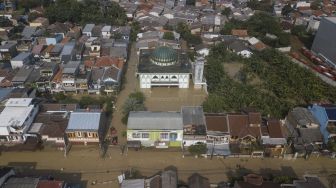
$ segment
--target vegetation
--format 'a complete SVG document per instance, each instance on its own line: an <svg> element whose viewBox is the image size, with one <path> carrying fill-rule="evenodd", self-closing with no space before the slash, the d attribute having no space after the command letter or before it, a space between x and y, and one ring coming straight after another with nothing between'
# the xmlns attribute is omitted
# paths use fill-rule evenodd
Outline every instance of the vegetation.
<svg viewBox="0 0 336 188"><path fill-rule="evenodd" d="M230 8L228 7L224 8L221 12L221 14L227 16L228 17L232 12Z"/></svg>
<svg viewBox="0 0 336 188"><path fill-rule="evenodd" d="M271 0L262 0L260 1L256 0L252 0L247 2L247 6L253 10L258 10L267 12L272 13L273 11L273 4Z"/></svg>
<svg viewBox="0 0 336 188"><path fill-rule="evenodd" d="M0 27L11 27L12 26L12 22L8 19L5 17L0 17Z"/></svg>
<svg viewBox="0 0 336 188"><path fill-rule="evenodd" d="M135 42L137 38L137 34L141 31L141 28L139 22L135 21L133 22L132 23L131 27L130 40L133 42Z"/></svg>
<svg viewBox="0 0 336 188"><path fill-rule="evenodd" d="M305 26L301 25L296 25L298 26L294 26L291 31L291 34L297 36L299 40L303 43L304 43L305 46L310 49L311 46L313 42L314 38L314 36L312 32L311 31L307 31Z"/></svg>
<svg viewBox="0 0 336 188"><path fill-rule="evenodd" d="M207 148L206 144L202 143L196 143L196 144L189 146L188 150L192 155L199 156L206 153L207 149Z"/></svg>
<svg viewBox="0 0 336 188"><path fill-rule="evenodd" d="M273 182L274 182L278 184L291 184L295 178L288 176L277 176L273 178Z"/></svg>
<svg viewBox="0 0 336 188"><path fill-rule="evenodd" d="M188 25L185 23L180 22L180 24L179 22L176 28L176 32L178 32L184 40L186 40L189 45L197 45L202 43L202 40L200 36L192 34L190 29Z"/></svg>
<svg viewBox="0 0 336 188"><path fill-rule="evenodd" d="M123 112L122 122L126 125L128 120L129 113L132 111L143 111L146 109L144 104L145 98L144 94L141 92L134 92L130 94L128 98L125 102L122 108Z"/></svg>
<svg viewBox="0 0 336 188"><path fill-rule="evenodd" d="M127 19L126 15L123 9L115 2L111 2L110 6L104 7L100 5L97 1L91 0L85 0L79 2L75 0L58 0L49 6L46 10L46 15L51 23L58 21L59 22L63 22L68 21L78 23L103 23L115 25L123 25L126 23Z"/></svg>
<svg viewBox="0 0 336 188"><path fill-rule="evenodd" d="M259 12L254 15L248 20L244 22L232 19L227 23L226 23L219 33L224 34L231 34L231 30L234 29L247 29L250 36L253 36L259 39L264 42L264 43L273 47L282 47L289 46L290 44L290 34L286 33L283 32L281 28L280 22L274 17L270 14L265 12ZM269 38L265 36L267 34L271 34L276 36L276 38L274 39Z"/></svg>
<svg viewBox="0 0 336 188"><path fill-rule="evenodd" d="M260 53L254 55L248 59L244 59L232 54L226 50L224 44L218 44L212 48L207 59L208 65L205 70L205 76L207 80L209 95L207 99L203 104L205 111L210 112L237 111L244 107L255 107L261 111L265 115L270 115L281 118L285 116L291 108L300 105L309 104L314 101L327 100L335 103L336 95L336 88L328 85L322 81L311 72L293 63L286 56L275 50L266 50ZM242 80L234 80L226 74L223 64L233 62L242 62L244 67L240 70L246 77ZM260 80L260 84L252 84L251 81L257 76Z"/></svg>
<svg viewBox="0 0 336 188"><path fill-rule="evenodd" d="M328 176L327 179L328 183L330 188L332 188L336 186L336 174L332 174Z"/></svg>
<svg viewBox="0 0 336 188"><path fill-rule="evenodd" d="M172 32L165 32L163 36L163 39L170 40L175 40L174 33Z"/></svg>
<svg viewBox="0 0 336 188"><path fill-rule="evenodd" d="M328 149L330 150L328 151L335 152L336 152L336 140L329 140L327 144Z"/></svg>
<svg viewBox="0 0 336 188"><path fill-rule="evenodd" d="M286 4L282 9L281 15L282 14L283 16L287 16L295 9L292 8L290 4Z"/></svg>

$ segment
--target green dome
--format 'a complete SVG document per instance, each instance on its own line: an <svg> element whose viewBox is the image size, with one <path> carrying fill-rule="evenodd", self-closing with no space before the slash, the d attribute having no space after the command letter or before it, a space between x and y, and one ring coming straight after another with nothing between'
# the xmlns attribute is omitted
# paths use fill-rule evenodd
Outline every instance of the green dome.
<svg viewBox="0 0 336 188"><path fill-rule="evenodd" d="M177 60L177 54L175 50L169 47L165 46L161 46L157 48L152 52L152 53L150 58L152 62L158 65L163 66L167 66L175 64Z"/></svg>

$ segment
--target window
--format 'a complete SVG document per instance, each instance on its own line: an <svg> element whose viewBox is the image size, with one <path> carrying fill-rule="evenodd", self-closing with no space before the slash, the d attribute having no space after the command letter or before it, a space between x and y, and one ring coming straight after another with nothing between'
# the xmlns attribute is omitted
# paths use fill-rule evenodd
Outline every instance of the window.
<svg viewBox="0 0 336 188"><path fill-rule="evenodd" d="M142 133L142 138L149 138L149 133Z"/></svg>
<svg viewBox="0 0 336 188"><path fill-rule="evenodd" d="M87 133L88 137L92 137L93 136L92 133L89 132Z"/></svg>
<svg viewBox="0 0 336 188"><path fill-rule="evenodd" d="M132 138L141 138L141 134L139 133L132 133Z"/></svg>
<svg viewBox="0 0 336 188"><path fill-rule="evenodd" d="M76 136L78 137L82 137L82 133L80 132L76 132Z"/></svg>
<svg viewBox="0 0 336 188"><path fill-rule="evenodd" d="M160 138L164 140L168 140L168 133L160 133Z"/></svg>
<svg viewBox="0 0 336 188"><path fill-rule="evenodd" d="M170 141L176 141L177 139L177 133L170 133L169 137L170 139Z"/></svg>

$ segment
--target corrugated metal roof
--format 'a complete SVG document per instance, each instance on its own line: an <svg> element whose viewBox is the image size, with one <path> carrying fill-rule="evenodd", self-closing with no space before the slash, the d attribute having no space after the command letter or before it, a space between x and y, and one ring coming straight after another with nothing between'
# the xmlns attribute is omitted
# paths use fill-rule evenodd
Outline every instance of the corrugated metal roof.
<svg viewBox="0 0 336 188"><path fill-rule="evenodd" d="M140 112L130 112L127 125L129 130L130 129L134 129L153 130L181 130L183 129L182 118L181 114L178 112L156 112L142 111Z"/></svg>
<svg viewBox="0 0 336 188"><path fill-rule="evenodd" d="M38 178L29 178L31 177L18 178L12 177L2 186L5 188L36 188L39 180Z"/></svg>
<svg viewBox="0 0 336 188"><path fill-rule="evenodd" d="M67 129L65 130L98 130L99 128L101 117L101 113L99 112L72 112L70 115L70 117Z"/></svg>
<svg viewBox="0 0 336 188"><path fill-rule="evenodd" d="M145 180L143 179L133 179L129 180L124 180L121 185L121 188L141 188L145 187Z"/></svg>

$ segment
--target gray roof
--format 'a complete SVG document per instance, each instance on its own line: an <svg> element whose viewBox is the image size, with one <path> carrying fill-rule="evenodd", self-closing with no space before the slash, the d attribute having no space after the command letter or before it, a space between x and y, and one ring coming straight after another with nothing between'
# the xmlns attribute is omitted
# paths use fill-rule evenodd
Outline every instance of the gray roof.
<svg viewBox="0 0 336 188"><path fill-rule="evenodd" d="M79 61L72 61L68 62L68 63L64 65L63 74L74 74L77 70L78 69L81 62Z"/></svg>
<svg viewBox="0 0 336 188"><path fill-rule="evenodd" d="M24 66L22 67L21 67L12 80L12 82L25 82L28 78L34 69L33 67L29 66Z"/></svg>
<svg viewBox="0 0 336 188"><path fill-rule="evenodd" d="M80 130L97 131L99 128L100 123L101 119L101 112L72 112L70 115L70 117L67 129L65 131Z"/></svg>
<svg viewBox="0 0 336 188"><path fill-rule="evenodd" d="M32 53L28 52L21 52L21 53L17 55L17 56L12 59L12 61L22 61L32 55Z"/></svg>
<svg viewBox="0 0 336 188"><path fill-rule="evenodd" d="M0 48L1 50L5 49L9 49L17 45L16 42L9 42L5 44L0 46Z"/></svg>
<svg viewBox="0 0 336 188"><path fill-rule="evenodd" d="M294 180L293 183L296 187L297 188L325 188L325 187L322 183L318 177L310 176L306 176L305 175L304 180Z"/></svg>
<svg viewBox="0 0 336 188"><path fill-rule="evenodd" d="M132 129L157 130L181 130L183 129L182 118L181 114L177 112L157 112L143 111L139 112L131 111L128 118L128 123L127 125L128 129Z"/></svg>
<svg viewBox="0 0 336 188"><path fill-rule="evenodd" d="M145 186L145 180L143 179L131 179L127 180L124 180L121 185L121 188L144 188Z"/></svg>
<svg viewBox="0 0 336 188"><path fill-rule="evenodd" d="M336 24L336 17L324 17L324 19L325 19L335 24Z"/></svg>
<svg viewBox="0 0 336 188"><path fill-rule="evenodd" d="M91 32L93 29L95 25L96 24L86 24L82 31L83 32Z"/></svg>
<svg viewBox="0 0 336 188"><path fill-rule="evenodd" d="M11 177L3 186L3 188L36 188L39 181L39 179L37 178L33 178L27 177L21 178Z"/></svg>
<svg viewBox="0 0 336 188"><path fill-rule="evenodd" d="M314 117L310 111L306 108L300 107L295 107L291 112L297 123L301 126L305 126L311 124L319 124L317 120Z"/></svg>
<svg viewBox="0 0 336 188"><path fill-rule="evenodd" d="M63 55L70 55L74 49L75 47L75 42L67 42L69 43L65 44L61 53L61 57Z"/></svg>
<svg viewBox="0 0 336 188"><path fill-rule="evenodd" d="M183 120L183 124L186 125L205 125L205 119L203 109L201 106L191 106L189 107L182 107L181 113L182 113Z"/></svg>
<svg viewBox="0 0 336 188"><path fill-rule="evenodd" d="M298 143L304 144L308 144L321 143L323 142L323 137L321 133L319 128L299 128L298 130L300 137L298 139Z"/></svg>
<svg viewBox="0 0 336 188"><path fill-rule="evenodd" d="M126 60L127 56L127 47L110 47L110 56L112 57L121 58L125 58Z"/></svg>
<svg viewBox="0 0 336 188"><path fill-rule="evenodd" d="M21 34L23 37L28 38L32 37L35 33L37 29L37 27L34 27L26 26L23 30Z"/></svg>
<svg viewBox="0 0 336 188"><path fill-rule="evenodd" d="M162 188L177 188L177 173L175 171L171 170L165 170L167 171L163 171L161 176L162 182Z"/></svg>

